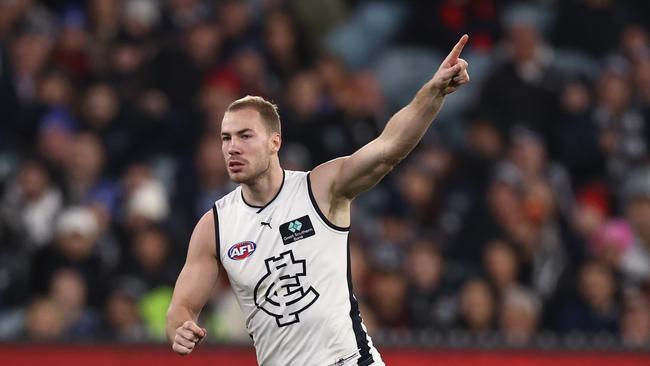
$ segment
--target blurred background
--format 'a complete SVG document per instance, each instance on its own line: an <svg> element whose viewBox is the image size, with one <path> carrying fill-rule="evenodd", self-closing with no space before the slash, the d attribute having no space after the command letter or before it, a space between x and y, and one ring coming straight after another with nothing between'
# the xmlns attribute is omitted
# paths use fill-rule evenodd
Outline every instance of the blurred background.
<svg viewBox="0 0 650 366"><path fill-rule="evenodd" d="M353 283L365 323L378 346L558 348L650 350L650 2L605 0L430 0L377 1L361 0L103 0L73 1L0 0L0 341L7 343L40 342L163 343L166 311L194 223L217 199L234 188L225 171L218 131L227 104L247 94L261 95L279 104L283 125L282 163L285 168L307 170L324 161L353 152L379 134L388 119L432 76L442 59L464 32L471 36L463 57L468 61L472 82L449 98L421 145L382 183L355 201L351 237ZM212 343L246 345L250 342L236 301L224 277L200 317Z"/></svg>

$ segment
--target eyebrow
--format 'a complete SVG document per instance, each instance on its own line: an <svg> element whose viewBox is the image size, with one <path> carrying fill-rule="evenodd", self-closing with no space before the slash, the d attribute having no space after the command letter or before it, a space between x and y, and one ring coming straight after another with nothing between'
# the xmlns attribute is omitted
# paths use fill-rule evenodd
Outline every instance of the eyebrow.
<svg viewBox="0 0 650 366"><path fill-rule="evenodd" d="M254 132L253 130L249 128L245 128L245 129L240 130L236 132L234 133L238 135L248 132ZM231 134L227 132L226 132L222 132L221 135L223 136L227 136Z"/></svg>

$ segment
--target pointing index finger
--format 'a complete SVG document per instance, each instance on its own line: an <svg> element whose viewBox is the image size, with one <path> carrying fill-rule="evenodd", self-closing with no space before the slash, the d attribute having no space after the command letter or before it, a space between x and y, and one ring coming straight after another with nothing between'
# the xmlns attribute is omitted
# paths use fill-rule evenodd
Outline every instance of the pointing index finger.
<svg viewBox="0 0 650 366"><path fill-rule="evenodd" d="M446 60L449 64L450 65L454 65L457 61L463 49L469 38L467 34L464 34L460 39L458 42L451 51L447 57Z"/></svg>

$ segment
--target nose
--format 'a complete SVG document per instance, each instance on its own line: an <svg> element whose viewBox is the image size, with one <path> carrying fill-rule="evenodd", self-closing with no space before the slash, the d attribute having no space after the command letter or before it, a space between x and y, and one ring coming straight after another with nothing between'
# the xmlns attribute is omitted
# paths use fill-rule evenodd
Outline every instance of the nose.
<svg viewBox="0 0 650 366"><path fill-rule="evenodd" d="M229 142L228 146L227 147L227 153L232 156L233 155L237 155L241 154L241 151L238 143L236 138L234 136Z"/></svg>

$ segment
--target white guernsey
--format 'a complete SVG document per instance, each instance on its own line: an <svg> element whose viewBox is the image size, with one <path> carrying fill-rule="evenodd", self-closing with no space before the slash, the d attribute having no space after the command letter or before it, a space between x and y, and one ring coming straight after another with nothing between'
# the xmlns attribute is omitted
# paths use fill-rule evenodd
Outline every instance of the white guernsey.
<svg viewBox="0 0 650 366"><path fill-rule="evenodd" d="M264 207L258 207L247 204L239 187L215 203L218 228L237 228L233 230L218 230L219 258L225 269L246 320L246 326L254 341L258 362L263 365L383 365L362 323L357 302L352 293L348 239L349 228L338 227L330 222L319 209L311 192L308 173L303 172L285 171L282 185L276 197Z"/></svg>

